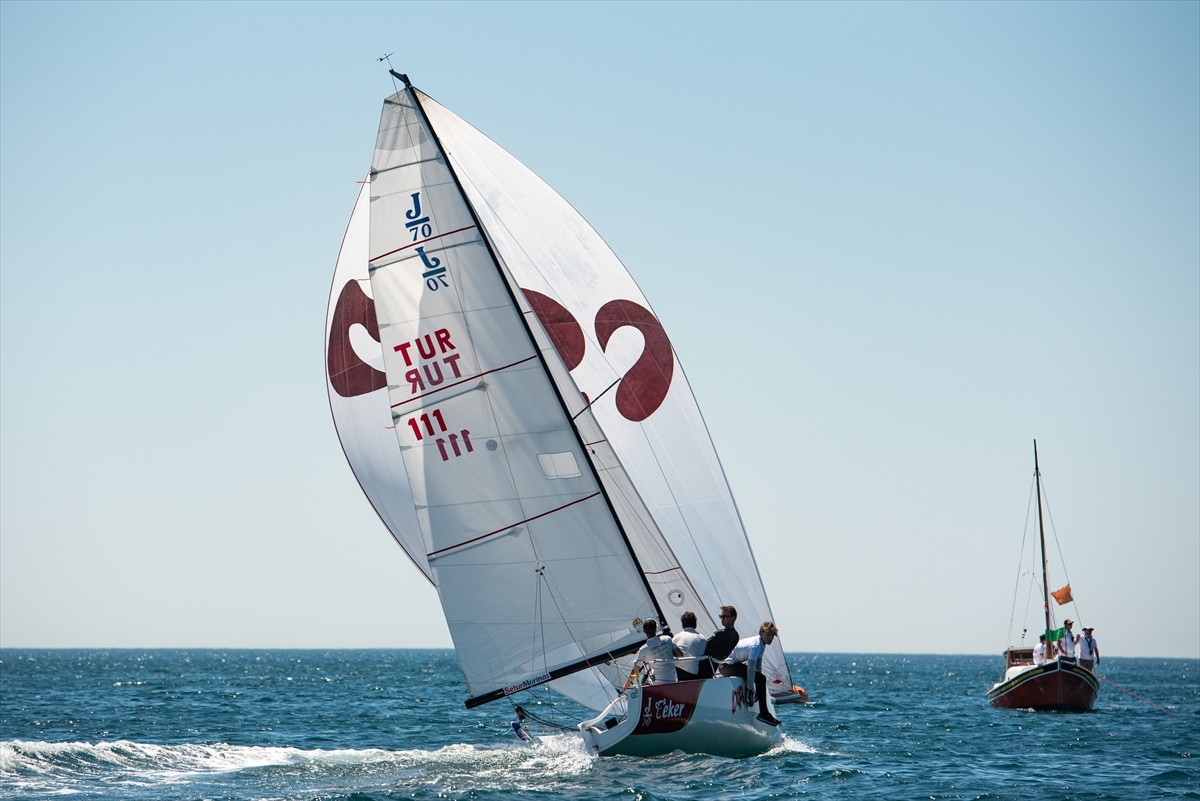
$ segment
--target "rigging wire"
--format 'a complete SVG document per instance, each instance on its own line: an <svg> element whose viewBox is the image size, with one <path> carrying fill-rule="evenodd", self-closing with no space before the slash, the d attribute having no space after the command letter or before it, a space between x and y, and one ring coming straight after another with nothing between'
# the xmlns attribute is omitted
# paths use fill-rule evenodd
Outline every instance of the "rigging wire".
<svg viewBox="0 0 1200 801"><path fill-rule="evenodd" d="M1069 587L1071 583L1062 551L1061 546L1054 523L1046 486L1045 476L1043 474L1042 485L1042 493L1045 506L1045 511L1054 544L1059 557L1059 566L1062 571L1065 585ZM1079 636L1082 636L1082 622L1084 618L1080 610L1079 604L1072 595L1070 603L1074 611L1075 618L1081 627Z"/></svg>
<svg viewBox="0 0 1200 801"><path fill-rule="evenodd" d="M1017 578L1014 587L1013 601L1010 610L1010 620L1008 634L1008 638L1011 642L1014 629L1014 622L1016 618L1015 610L1022 580L1026 574L1021 569L1025 562L1025 551L1030 525L1030 516L1036 484L1036 475L1031 482L1025 520L1018 564ZM1030 593L1027 593L1026 611L1023 619L1028 620L1028 610ZM1023 627L1022 634L1022 642L1027 629Z"/></svg>

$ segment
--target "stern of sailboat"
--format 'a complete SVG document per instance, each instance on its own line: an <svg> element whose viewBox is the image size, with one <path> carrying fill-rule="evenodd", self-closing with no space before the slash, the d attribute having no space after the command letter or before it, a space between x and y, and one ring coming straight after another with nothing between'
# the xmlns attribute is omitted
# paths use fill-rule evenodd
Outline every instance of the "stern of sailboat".
<svg viewBox="0 0 1200 801"><path fill-rule="evenodd" d="M589 749L597 755L655 756L677 751L739 758L762 754L782 741L781 730L757 720L757 706L741 677L719 677L711 679L632 687L611 706L595 718L580 724L579 728ZM768 697L768 709L773 712L773 704Z"/></svg>

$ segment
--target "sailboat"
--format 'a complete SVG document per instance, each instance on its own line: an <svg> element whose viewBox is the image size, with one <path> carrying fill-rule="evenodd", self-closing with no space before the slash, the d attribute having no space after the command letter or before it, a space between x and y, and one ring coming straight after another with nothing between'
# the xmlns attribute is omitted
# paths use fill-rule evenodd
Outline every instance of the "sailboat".
<svg viewBox="0 0 1200 801"><path fill-rule="evenodd" d="M1061 636L1061 630L1054 627L1051 599L1061 602L1070 601L1070 585L1051 593L1048 575L1043 507L1044 498L1035 440L1034 445L1035 469L1035 485L1041 571L1041 592L1044 614L1046 659L1038 663L1033 647L1010 646L1003 652L1004 670L1003 677L988 690L987 697L992 707L1062 711L1089 711L1093 709L1099 689L1098 678L1092 671L1077 662L1073 656L1051 654L1056 642Z"/></svg>
<svg viewBox="0 0 1200 801"><path fill-rule="evenodd" d="M548 688L597 714L573 726L594 754L656 755L676 751L743 757L763 753L782 741L781 728L759 720L754 682L733 676L658 684L627 683L649 618L665 629L692 610L702 630L715 630L720 606L734 605L744 627L774 619L740 514L672 341L631 276L595 230L559 195L512 155L394 71L398 86L384 101L371 168L359 191L337 261L326 320L327 386L333 417L348 462L376 512L419 571L436 587L465 681L468 708L508 698L519 716L513 731L526 735L520 700ZM779 638L761 656L770 691L794 689Z"/></svg>

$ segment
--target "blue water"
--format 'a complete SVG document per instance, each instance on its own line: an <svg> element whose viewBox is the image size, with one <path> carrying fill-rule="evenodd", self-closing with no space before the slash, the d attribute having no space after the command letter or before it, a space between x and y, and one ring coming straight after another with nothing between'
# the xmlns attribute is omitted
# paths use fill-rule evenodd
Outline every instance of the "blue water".
<svg viewBox="0 0 1200 801"><path fill-rule="evenodd" d="M985 701L985 688L998 677L1000 657L802 654L790 655L796 679L811 691L812 704L779 708L787 735L783 746L761 757L739 760L677 754L653 759L591 757L570 734L547 735L531 748L507 734L513 708L503 701L466 711L462 679L450 650L259 651L247 650L0 650L0 799L78 798L105 801L213 800L368 801L387 799L705 799L1074 799L1200 798L1200 660L1105 658L1098 708L1088 715L992 710ZM540 717L570 723L575 710L530 704Z"/></svg>

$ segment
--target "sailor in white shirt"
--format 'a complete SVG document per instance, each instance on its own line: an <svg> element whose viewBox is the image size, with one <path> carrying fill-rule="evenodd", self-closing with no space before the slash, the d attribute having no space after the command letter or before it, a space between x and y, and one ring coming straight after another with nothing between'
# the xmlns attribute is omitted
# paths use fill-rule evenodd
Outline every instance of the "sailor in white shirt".
<svg viewBox="0 0 1200 801"><path fill-rule="evenodd" d="M1046 646L1045 639L1046 635L1044 634L1039 635L1039 643L1034 646L1032 656L1034 665L1038 665L1043 664L1046 660Z"/></svg>
<svg viewBox="0 0 1200 801"><path fill-rule="evenodd" d="M686 611L681 616L682 630L673 637L673 644L683 652L684 656L677 661L676 666L679 681L699 678L699 665L698 658L703 656L708 638L696 632L697 618L694 612Z"/></svg>
<svg viewBox="0 0 1200 801"><path fill-rule="evenodd" d="M1092 634L1094 630L1092 627L1084 627L1082 636L1078 637L1079 660L1079 664L1087 669L1092 670L1100 663L1100 654L1097 643Z"/></svg>
<svg viewBox="0 0 1200 801"><path fill-rule="evenodd" d="M682 652L675 646L670 637L657 634L657 621L648 618L643 624L643 631L647 637L647 641L638 652L635 659L635 675L646 677L654 684L675 683L677 679L674 657L682 656Z"/></svg>
<svg viewBox="0 0 1200 801"><path fill-rule="evenodd" d="M781 723L768 711L766 678L761 669L761 659L766 646L771 645L779 631L773 621L763 621L757 636L741 639L730 654L727 661L732 663L732 675L740 675L746 678L748 683L753 682L759 707L758 720L776 727Z"/></svg>
<svg viewBox="0 0 1200 801"><path fill-rule="evenodd" d="M1064 622L1064 634L1058 645L1058 651L1060 656L1072 661L1075 659L1076 641L1076 635L1072 632L1073 620L1067 618Z"/></svg>

